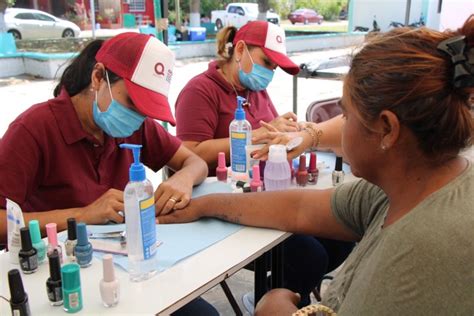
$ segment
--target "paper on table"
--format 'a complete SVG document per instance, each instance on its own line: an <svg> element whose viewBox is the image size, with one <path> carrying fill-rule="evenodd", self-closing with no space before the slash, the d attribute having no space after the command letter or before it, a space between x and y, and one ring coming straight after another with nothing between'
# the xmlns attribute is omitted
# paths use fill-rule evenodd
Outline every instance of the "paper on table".
<svg viewBox="0 0 474 316"><path fill-rule="evenodd" d="M157 240L164 242L157 250L158 262L157 271L163 271L180 261L204 249L221 240L243 228L242 226L221 221L214 219L204 219L197 222L182 224L177 224L157 225ZM230 185L222 182L203 183L193 189L193 198L212 193L229 193L233 191ZM116 225L88 225L88 231L91 233L105 233L125 229L125 224L118 224ZM123 255L114 254L114 263L127 271L128 266L128 257ZM101 259L104 254L100 252L94 252L94 256Z"/></svg>

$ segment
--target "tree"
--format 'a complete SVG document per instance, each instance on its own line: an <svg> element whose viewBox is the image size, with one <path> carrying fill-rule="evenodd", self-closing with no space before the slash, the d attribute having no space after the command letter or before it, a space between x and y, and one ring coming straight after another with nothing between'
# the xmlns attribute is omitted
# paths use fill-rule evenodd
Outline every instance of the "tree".
<svg viewBox="0 0 474 316"><path fill-rule="evenodd" d="M269 0L258 0L258 7L259 11L258 15L257 20L261 20L266 21L267 19L267 12L269 9Z"/></svg>

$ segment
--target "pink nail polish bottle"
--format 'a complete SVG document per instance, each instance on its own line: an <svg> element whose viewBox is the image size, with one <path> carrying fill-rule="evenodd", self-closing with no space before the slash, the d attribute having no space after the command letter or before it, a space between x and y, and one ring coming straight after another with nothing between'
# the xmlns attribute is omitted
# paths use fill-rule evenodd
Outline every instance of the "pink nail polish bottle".
<svg viewBox="0 0 474 316"><path fill-rule="evenodd" d="M252 180L250 184L251 192L262 192L263 190L263 183L260 178L260 169L259 165L254 165L252 171L252 176L253 176Z"/></svg>
<svg viewBox="0 0 474 316"><path fill-rule="evenodd" d="M227 170L225 157L225 153L223 152L219 152L218 155L218 165L216 169L216 176L218 181L227 182Z"/></svg>
<svg viewBox="0 0 474 316"><path fill-rule="evenodd" d="M299 162L299 167L296 176L296 181L298 186L306 186L306 185L308 181L308 172L306 168L306 156L301 154Z"/></svg>
<svg viewBox="0 0 474 316"><path fill-rule="evenodd" d="M55 223L49 223L45 225L47 234L48 239L47 254L48 258L54 251L57 251L59 258L61 263L63 263L62 253L62 249L57 240L57 224Z"/></svg>
<svg viewBox="0 0 474 316"><path fill-rule="evenodd" d="M100 290L102 301L104 306L108 307L112 307L117 305L119 300L120 294L120 285L118 279L116 279L114 269L113 261L113 257L110 253L103 256L103 278L100 282Z"/></svg>
<svg viewBox="0 0 474 316"><path fill-rule="evenodd" d="M319 171L317 167L317 158L316 153L312 152L310 154L310 162L308 172L309 175L308 180L308 184L312 185L316 185L318 180L319 175Z"/></svg>

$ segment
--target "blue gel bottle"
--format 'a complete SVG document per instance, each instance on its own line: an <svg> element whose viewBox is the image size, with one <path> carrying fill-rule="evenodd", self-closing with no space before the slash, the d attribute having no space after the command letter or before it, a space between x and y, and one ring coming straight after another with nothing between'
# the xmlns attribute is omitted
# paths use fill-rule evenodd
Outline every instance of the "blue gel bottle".
<svg viewBox="0 0 474 316"><path fill-rule="evenodd" d="M88 240L86 225L85 223L77 223L77 243L74 249L75 254L77 262L81 268L84 268L90 266L92 261L92 255L93 251L91 243Z"/></svg>

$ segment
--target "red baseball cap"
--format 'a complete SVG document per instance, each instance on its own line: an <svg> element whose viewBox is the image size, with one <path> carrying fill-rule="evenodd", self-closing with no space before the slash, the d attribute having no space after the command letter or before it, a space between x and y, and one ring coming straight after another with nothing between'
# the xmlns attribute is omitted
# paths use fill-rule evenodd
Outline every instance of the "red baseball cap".
<svg viewBox="0 0 474 316"><path fill-rule="evenodd" d="M174 54L167 46L153 36L138 33L128 32L118 35L104 42L96 56L96 61L103 63L106 68L123 78L129 94L136 107L145 115L159 120L169 122L175 127L176 123L172 114L168 100L169 87L173 73L174 61Z"/></svg>
<svg viewBox="0 0 474 316"><path fill-rule="evenodd" d="M275 24L264 21L251 21L238 30L233 41L234 47L238 41L242 40L247 44L261 47L265 54L272 62L276 64L286 72L292 75L296 75L299 71L299 67L288 57L286 52L285 35L284 30Z"/></svg>

